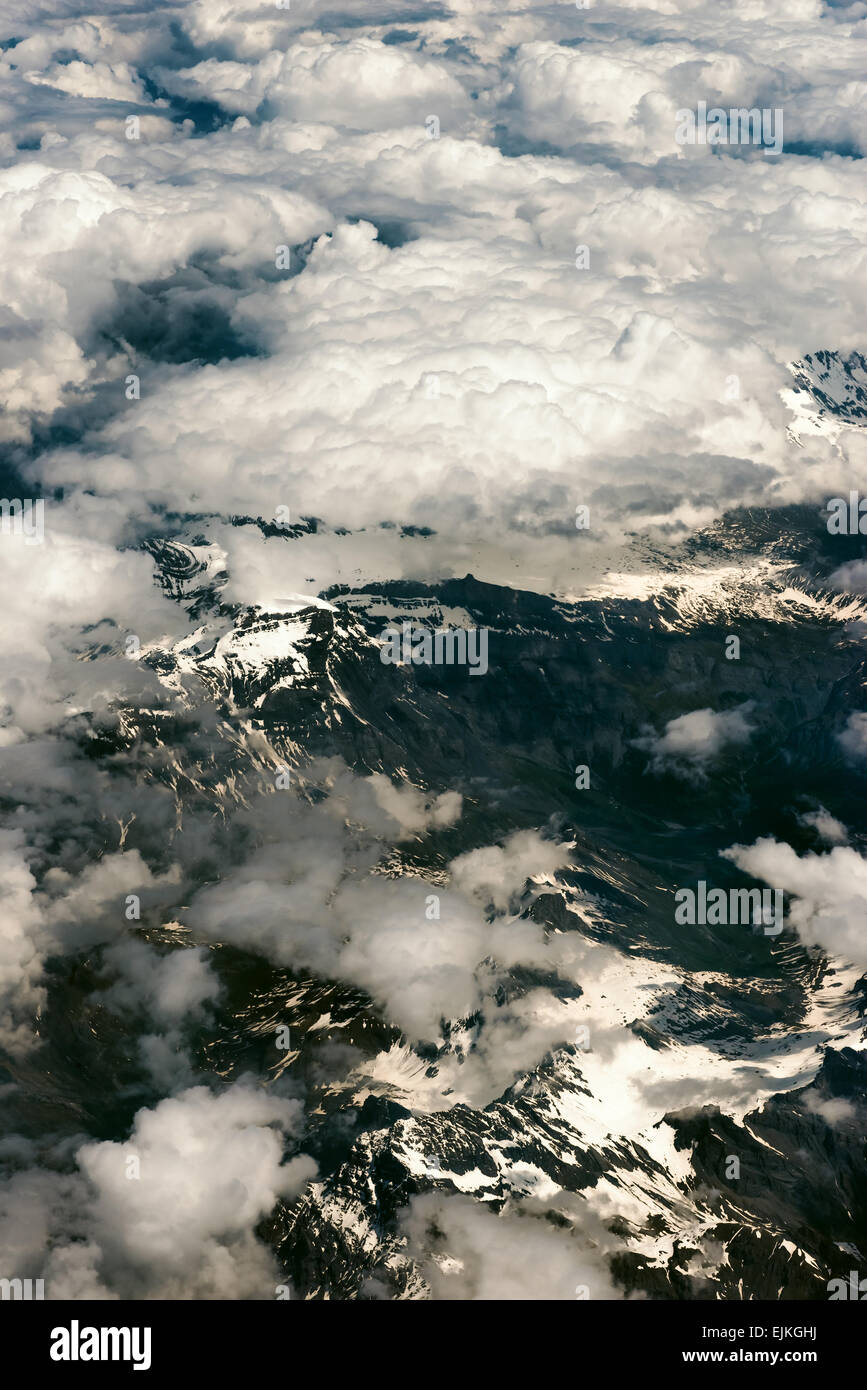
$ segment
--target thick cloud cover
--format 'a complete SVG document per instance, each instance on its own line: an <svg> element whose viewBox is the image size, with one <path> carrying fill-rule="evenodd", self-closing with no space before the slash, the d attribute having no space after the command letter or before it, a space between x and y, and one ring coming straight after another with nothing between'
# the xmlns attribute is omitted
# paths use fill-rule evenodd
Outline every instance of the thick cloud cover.
<svg viewBox="0 0 867 1390"><path fill-rule="evenodd" d="M4 435L24 493L48 493L44 544L4 535L0 571L21 602L4 624L4 742L48 725L67 709L134 680L132 669L73 665L80 629L103 622L147 640L177 631L181 620L149 585L150 558L125 548L173 515L202 514L227 556L230 598L255 602L265 590L307 593L360 575L461 574L512 580L517 562L525 587L577 589L611 558L604 540L636 530L692 528L732 505L826 497L831 475L867 487L867 456L857 428L795 447L785 434L787 362L820 344L848 350L862 341L866 188L859 127L852 116L867 45L859 7L693 6L455 5L406 18L398 5L335 7L312 0L295 8L198 4L148 10L108 2L94 14L18 9L2 53L0 219L6 252L0 272L5 332L0 377ZM787 142L780 158L750 148L677 145L675 112L698 102L783 107ZM278 546L224 523L229 515L272 517L280 506L323 524ZM424 541L379 527L382 521L434 530ZM575 530L576 506L590 506L590 528Z"/></svg>
<svg viewBox="0 0 867 1390"><path fill-rule="evenodd" d="M777 14L772 6L454 6L405 19L400 10L310 3L293 7L183 5L151 15L125 6L81 19L17 16L17 45L4 51L8 165L0 182L9 360L1 376L9 438L23 441L62 404L74 411L78 440L52 446L26 469L33 479L69 490L51 525L60 538L81 488L101 530L135 536L162 511L272 516L280 505L354 534L300 539L289 546L296 590L337 581L383 560L380 521L434 528L429 544L390 540L389 572L507 574L514 554L540 587L576 584L605 535L706 523L727 506L824 495L833 451L854 483L867 478L858 432L795 447L785 434L787 362L818 345L858 346L863 318L864 177L856 106L867 43L858 6L830 9L813 0ZM676 111L698 103L783 109L785 150L676 144ZM174 343L171 371L155 318L168 307L189 314L186 347ZM575 534L576 505L591 505L590 530ZM141 399L125 399L128 373L141 375Z"/></svg>

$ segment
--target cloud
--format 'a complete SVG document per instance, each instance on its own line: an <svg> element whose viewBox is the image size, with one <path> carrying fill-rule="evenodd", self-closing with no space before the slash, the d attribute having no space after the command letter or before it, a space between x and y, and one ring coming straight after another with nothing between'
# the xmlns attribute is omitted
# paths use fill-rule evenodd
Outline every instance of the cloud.
<svg viewBox="0 0 867 1390"><path fill-rule="evenodd" d="M507 837L503 845L487 846L459 856L450 865L455 886L468 897L475 897L484 908L490 903L499 911L506 911L513 897L522 893L527 879L536 876L548 875L569 862L571 845L542 840L535 831L518 831Z"/></svg>
<svg viewBox="0 0 867 1390"><path fill-rule="evenodd" d="M153 586L153 560L144 554L123 553L115 546L119 536L105 533L110 518L102 511L96 525L104 531L103 537L86 534L94 516L85 508L76 516L67 512L61 518L49 501L45 513L45 539L43 544L29 545L23 535L0 536L0 574L6 587L17 594L17 604L4 618L0 647L3 663L0 691L5 743L13 742L55 726L77 707L76 692L80 692L85 709L93 704L107 685L123 691L141 683L131 663L107 662L97 670L76 659L90 645L84 633L101 623L114 628L114 640L131 631L143 638L161 636L179 625L177 614Z"/></svg>
<svg viewBox="0 0 867 1390"><path fill-rule="evenodd" d="M668 721L662 736L646 735L635 741L635 745L651 754L650 768L657 773L669 771L689 776L702 772L706 765L726 748L747 742L755 729L747 718L753 707L751 701L728 712L715 712L709 707L684 714Z"/></svg>
<svg viewBox="0 0 867 1390"><path fill-rule="evenodd" d="M831 437L788 440L790 362L817 347L863 348L867 195L863 122L864 7L750 0L735 12L678 0L605 7L453 0L409 15L400 0L360 12L318 0L284 10L252 0L194 0L171 15L105 0L95 14L23 0L0 58L0 328L0 435L9 490L47 503L41 544L2 528L0 578L9 595L0 654L0 783L9 816L0 837L0 1037L17 1054L29 1041L51 957L104 947L110 1007L130 1014L152 1083L173 1096L138 1116L132 1138L147 1161L139 1187L122 1173L126 1143L86 1144L78 1173L18 1173L1 1207L15 1249L71 1297L269 1297L274 1270L253 1229L311 1170L282 1161L299 1123L297 1104L247 1086L217 1094L195 1086L186 1032L217 999L210 947L223 942L367 991L384 1017L417 1042L455 1024L441 1071L456 1093L483 1104L559 1043L573 1021L571 999L541 985L503 997L510 970L555 972L561 984L593 978L575 940L518 915L568 860L569 847L529 830L450 858L461 796L335 765L295 776L292 794L260 797L277 755L258 730L226 726L222 692L182 669L162 683L161 650L196 641L201 618L158 586L146 544L155 536L213 543L228 625L236 606L375 580L465 575L575 597L610 570L655 569L660 545L688 536L734 507L774 507L827 497L829 477L867 492L867 444L854 418ZM437 1296L511 1296L527 1249L549 1297L568 1297L577 1241L512 1211L503 1220L459 1206L441 1214L456 1264L440 1264L421 1216L411 1231ZM792 921L805 939L859 960L863 862L848 844L799 859L788 846L762 841L729 851L793 895ZM689 711L642 739L652 770L695 776L752 736L750 709ZM784 108L785 152L676 145L675 112L699 102ZM131 892L147 914L183 913L197 944L161 954L123 914ZM286 506L305 529L267 537L252 523ZM839 736L844 755L860 760L867 738L858 713ZM840 824L822 810L806 820L828 844L842 839ZM831 582L860 593L862 564L838 567ZM150 651L151 662L125 659L128 635ZM577 506L590 507L590 529L575 528ZM590 1255L593 1287L609 1287Z"/></svg>
<svg viewBox="0 0 867 1390"><path fill-rule="evenodd" d="M825 854L808 853L799 857L792 847L771 837L762 837L751 846L735 845L722 852L723 856L754 877L792 896L787 921L807 947L816 945L857 965L867 965L867 936L864 929L864 914L867 901L867 862L854 848L838 845Z"/></svg>
<svg viewBox="0 0 867 1390"><path fill-rule="evenodd" d="M196 100L206 99L217 102L227 112L252 116L264 102L271 115L282 115L296 122L319 122L325 113L329 124L345 129L381 132L413 124L423 128L429 113L439 112L444 125L452 115L460 119L471 104L458 80L442 65L410 49L387 47L374 38L356 37L330 43L320 35L314 40L292 44L285 52L271 51L257 63L243 63L210 59L191 68L174 72L157 71L165 88Z"/></svg>
<svg viewBox="0 0 867 1390"><path fill-rule="evenodd" d="M867 561L850 561L832 572L828 579L829 585L845 591L861 594L867 594Z"/></svg>
<svg viewBox="0 0 867 1390"><path fill-rule="evenodd" d="M799 818L801 822L815 830L822 840L831 845L848 843L849 835L845 826L821 806L817 811L803 814Z"/></svg>
<svg viewBox="0 0 867 1390"><path fill-rule="evenodd" d="M268 246L272 266L276 243L301 241L328 223L327 213L296 194L266 187L227 194L215 221L212 196L205 186L178 187L147 180L132 187L95 169L55 169L33 158L0 172L0 222L10 253L0 274L9 333L0 366L0 395L8 415L3 430L6 440L28 439L32 420L55 411L87 384L92 390L111 379L118 409L124 408L124 378L136 364L96 337L96 329L117 305L116 281L134 284L169 275L198 255L215 254L219 263L241 268L263 253L256 248ZM129 158L136 143L126 140L121 112L116 115L113 144L117 158ZM115 484L123 485L123 469L114 469ZM42 238L52 251L44 253Z"/></svg>
<svg viewBox="0 0 867 1390"><path fill-rule="evenodd" d="M52 889L54 896L41 892L30 866L24 835L22 829L0 829L0 863L3 867L3 887L0 896L0 1040L16 1053L33 1042L31 1021L35 1011L46 1002L42 974L47 957L64 949L78 949L116 933L124 927L123 893L147 885L161 889L164 884L153 876L138 854L108 856L76 878L58 867L47 874L43 885ZM114 906L114 924L108 925L103 916L109 903Z"/></svg>
<svg viewBox="0 0 867 1390"><path fill-rule="evenodd" d="M221 986L213 973L207 951L200 949L180 949L161 956L142 942L130 939L118 943L105 952L105 964L119 976L109 989L101 994L100 1001L103 1005L115 1008L145 1007L155 1019L167 1025L176 1024L188 1016L199 1014L206 1003L215 1002Z"/></svg>
<svg viewBox="0 0 867 1390"><path fill-rule="evenodd" d="M805 1106L809 1113L820 1116L826 1123L832 1127L856 1121L858 1117L858 1109L854 1104L842 1098L823 1098L815 1089L811 1088L804 1092L803 1098Z"/></svg>
<svg viewBox="0 0 867 1390"><path fill-rule="evenodd" d="M47 1298L270 1299L281 1279L269 1251L256 1237L255 1228L280 1200L292 1200L315 1174L317 1165L306 1155L285 1158L286 1140L296 1137L303 1119L302 1102L241 1082L219 1093L199 1085L138 1114L128 1141L85 1143L77 1151L78 1172L67 1175L29 1169L0 1184L0 1233L5 1254L21 1277L44 1277Z"/></svg>
<svg viewBox="0 0 867 1390"><path fill-rule="evenodd" d="M56 866L46 872L39 885L30 867L22 829L0 830L0 862L5 866L0 919L0 1040L16 1052L33 1044L32 1018L45 1000L43 973L48 956L82 951L97 943L118 938L130 924L126 911L130 893L152 905L175 897L181 879L175 867L163 876L154 875L137 850L105 856L76 875ZM162 1001L157 1010L170 1013L185 991L173 978L176 970L183 974L189 990L203 984L191 961L188 965L160 966L153 962L151 985L158 988ZM127 942L114 961L124 960L132 970L146 971L149 958Z"/></svg>
<svg viewBox="0 0 867 1390"><path fill-rule="evenodd" d="M151 895L153 901L171 901L181 880L176 866L165 875L155 876L137 849L126 853L107 855L85 868L77 877L60 868L51 868L44 877L42 888L50 895L45 901L45 919L56 927L69 929L79 947L105 938L107 932L114 936L129 920L126 910L128 894Z"/></svg>
<svg viewBox="0 0 867 1390"><path fill-rule="evenodd" d="M338 767L325 781L329 791L328 812L330 816L360 819L377 834L395 836L402 839L430 828L443 828L453 825L461 816L462 796L455 792L446 792L427 798L410 783L396 783L381 773L373 773L369 777L360 779L352 776L347 769Z"/></svg>
<svg viewBox="0 0 867 1390"><path fill-rule="evenodd" d="M44 1001L45 993L41 983L43 960L40 949L43 939L42 920L33 899L35 882L23 852L24 839L20 831L2 830L0 834L0 966L0 1039L9 1050L17 1051L29 1042L30 1033L19 1016L33 1011Z"/></svg>
<svg viewBox="0 0 867 1390"><path fill-rule="evenodd" d="M522 892L529 876L549 874L568 860L568 847L545 841L535 832L518 832L500 845L458 857L451 865L452 887L405 872L398 878L377 870L386 846L420 830L450 824L459 803L451 793L442 794L426 809L417 789L395 787L379 774L360 780L342 770L330 776L331 795L315 806L283 795L277 840L263 824L258 847L249 849L242 864L216 884L198 892L190 905L188 924L202 938L263 953L276 964L344 980L367 991L381 1006L386 1018L416 1040L438 1039L444 1020L470 1017L494 991L499 972L521 961L527 964L565 963L568 953L563 943L548 947L542 928L528 920L487 922L484 911L491 900L501 914Z"/></svg>
<svg viewBox="0 0 867 1390"><path fill-rule="evenodd" d="M271 516L278 504L322 520L317 535L261 548L260 564L294 568L296 592L377 573L512 576L514 555L539 588L574 588L607 559L600 542L646 529L677 534L708 523L728 507L822 496L830 460L845 456L854 482L867 479L855 429L792 453L785 436L788 361L821 342L857 346L864 307L852 296L865 229L858 165L836 153L861 141L840 93L841 53L856 82L862 37L808 3L781 28L766 5L739 14L735 29L691 4L633 8L615 44L603 14L560 7L433 11L416 19L404 43L387 42L390 8L350 25L326 5L306 5L304 12L190 5L179 19L184 42L154 24L135 34L115 18L54 33L41 24L6 56L16 100L28 111L34 90L18 69L81 85L80 65L94 78L101 61L168 94L141 104L142 139L126 140L121 109L90 123L60 106L47 143L7 172L4 227L13 250L4 273L15 338L6 398L17 438L64 401L76 403L76 439L43 455L32 475L67 489L64 509L80 487L121 511L139 534L161 510ZM117 335L109 346L101 331L125 300L117 287L159 283L206 273L234 331L252 334L259 355L165 371ZM674 145L674 111L697 101L784 105L787 136L828 156L748 157ZM424 542L382 540L381 520L436 532ZM144 374L141 400L126 403L121 383L136 367ZM195 129L185 111L215 110L213 129ZM574 533L575 505L590 503L591 530ZM55 256L39 257L32 227L51 236ZM292 247L292 270L275 272L276 245ZM575 269L575 247L588 245L589 271ZM441 115L441 138L428 139L428 114ZM794 24L801 47L779 43Z"/></svg>
<svg viewBox="0 0 867 1390"><path fill-rule="evenodd" d="M843 751L847 761L856 765L867 756L867 713L861 712L853 712L848 716L845 728L835 736Z"/></svg>
<svg viewBox="0 0 867 1390"><path fill-rule="evenodd" d="M209 953L202 949L183 948L161 955L136 938L125 938L108 947L104 954L105 967L114 977L112 984L93 998L101 1007L143 1017L154 1032L143 1031L138 1039L139 1054L154 1083L161 1091L169 1092L190 1086L194 1079L194 1067L185 1045L185 1031L189 1024L203 1024L207 1007L216 1003L222 992L222 986L212 967Z"/></svg>
<svg viewBox="0 0 867 1390"><path fill-rule="evenodd" d="M302 1104L240 1084L216 1095L201 1085L138 1114L129 1142L86 1144L78 1153L79 1166L95 1191L92 1214L94 1229L111 1280L129 1269L132 1280L175 1289L174 1297L269 1297L270 1259L251 1233L260 1219L271 1211L278 1199L294 1196L315 1173L315 1163L304 1155L284 1162L283 1135L301 1123ZM138 1159L140 1178L128 1177L130 1156Z"/></svg>
<svg viewBox="0 0 867 1390"><path fill-rule="evenodd" d="M484 1301L489 1300L593 1300L618 1297L602 1253L581 1240L580 1232L560 1229L515 1208L499 1216L483 1208L469 1198L431 1193L414 1199L402 1220L409 1258L415 1260L434 1300Z"/></svg>

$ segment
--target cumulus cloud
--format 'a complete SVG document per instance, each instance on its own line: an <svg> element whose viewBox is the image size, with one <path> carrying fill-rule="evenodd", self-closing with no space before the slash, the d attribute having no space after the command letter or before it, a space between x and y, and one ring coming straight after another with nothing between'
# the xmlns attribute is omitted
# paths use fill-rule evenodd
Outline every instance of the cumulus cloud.
<svg viewBox="0 0 867 1390"><path fill-rule="evenodd" d="M102 1007L144 1018L147 1024L160 1031L143 1032L138 1041L138 1050L145 1067L160 1090L171 1091L192 1084L194 1069L185 1047L185 1031L189 1025L203 1022L208 1006L215 1004L222 991L221 983L213 970L208 953L204 949L184 948L161 955L141 941L127 937L109 947L104 954L104 964L113 977L113 983L96 997Z"/></svg>
<svg viewBox="0 0 867 1390"><path fill-rule="evenodd" d="M106 967L119 975L114 984L100 996L102 1004L123 1008L147 1007L154 1018L168 1025L177 1023L185 1017L199 1013L204 1005L215 1000L219 993L220 985L212 970L207 952L201 949L184 949L160 955L138 940L126 940L110 948L105 954Z"/></svg>
<svg viewBox="0 0 867 1390"><path fill-rule="evenodd" d="M449 827L459 819L462 807L462 796L455 792L444 792L428 799L415 787L408 783L398 784L379 772L360 779L351 775L348 769L338 767L324 779L329 793L328 813L331 818L349 818L360 822L379 835L392 835L400 839L431 828Z"/></svg>
<svg viewBox="0 0 867 1390"><path fill-rule="evenodd" d="M219 1093L200 1085L137 1114L129 1140L82 1144L74 1175L27 1169L0 1185L0 1232L5 1255L22 1277L44 1277L47 1298L270 1299L281 1279L270 1253L254 1234L256 1225L280 1200L292 1200L316 1173L316 1163L303 1153L286 1159L286 1144L301 1130L302 1102L241 1082Z"/></svg>
<svg viewBox="0 0 867 1390"><path fill-rule="evenodd" d="M573 1230L562 1230L516 1208L499 1216L462 1196L430 1194L415 1198L401 1223L407 1239L406 1254L417 1262L434 1300L592 1300L618 1297L603 1254Z"/></svg>
<svg viewBox="0 0 867 1390"><path fill-rule="evenodd" d="M177 614L153 586L153 562L148 555L123 553L117 548L118 526L104 510L95 519L86 506L59 519L50 501L45 509L45 542L30 546L22 534L0 536L0 576L18 601L4 618L0 646L3 662L0 692L3 740L7 745L50 728L81 707L90 708L105 688L122 692L140 681L131 664L108 660L98 671L86 669L79 656L90 644L85 634L101 623L116 637L134 632L143 642L179 629ZM82 695L82 706L77 703L76 692Z"/></svg>
<svg viewBox="0 0 867 1390"><path fill-rule="evenodd" d="M174 1297L272 1297L270 1258L251 1232L281 1197L293 1197L316 1172L315 1163L304 1155L284 1162L284 1134L301 1123L302 1104L249 1086L238 1085L219 1094L200 1086L160 1103L153 1111L140 1111L128 1143L86 1144L78 1153L79 1166L96 1192L92 1208L93 1228L109 1271L119 1274L128 1267L134 1280L172 1287Z"/></svg>
<svg viewBox="0 0 867 1390"><path fill-rule="evenodd" d="M45 998L41 983L43 960L40 951L43 933L41 917L33 898L35 882L23 851L23 835L19 832L4 829L0 834L0 959L0 1037L5 1045L17 1051L28 1041L29 1031L18 1016L25 1012L32 1012Z"/></svg>
<svg viewBox="0 0 867 1390"><path fill-rule="evenodd" d="M862 139L850 115L864 39L850 19L806 3L783 21L766 6L723 19L689 3L632 8L615 45L603 14L560 7L456 7L417 18L399 42L388 41L390 6L349 25L327 4L270 12L250 6L184 6L174 35L156 24L135 33L114 15L51 29L34 16L4 60L17 115L60 87L99 107L92 122L59 104L38 148L5 173L6 294L14 337L6 394L14 437L27 438L36 420L75 399L79 440L42 454L32 477L95 496L141 530L158 510L270 516L281 503L323 520L324 531L291 544L300 588L347 581L387 559L391 574L464 573L506 578L516 555L540 587L573 587L604 560L597 541L643 528L692 529L732 506L818 495L832 446L817 438L792 458L781 399L790 360L821 342L855 347L863 318L858 269L865 228L858 164L845 157ZM260 356L210 361L167 373L118 331L110 344L100 332L120 303L117 286L165 285L183 267L206 273L233 327L252 334ZM777 159L675 144L675 111L697 102L783 106L795 154ZM384 544L372 530L382 519L435 531L430 544ZM867 477L854 429L838 442L856 482ZM121 383L137 367L144 377L141 399L126 408ZM141 139L125 139L125 104L136 94ZM591 531L575 537L576 504L591 504ZM185 111L210 110L213 128L197 129ZM275 271L275 247L292 248L292 268ZM35 226L51 237L55 255L39 256ZM576 245L589 247L590 270L575 269ZM429 139L428 116L440 120L440 139ZM845 100L840 61L855 83ZM144 77L163 95L141 98ZM272 544L266 563L286 563Z"/></svg>
<svg viewBox="0 0 867 1390"><path fill-rule="evenodd" d="M867 594L867 561L851 561L833 571L828 580L829 585L850 592L861 594Z"/></svg>
<svg viewBox="0 0 867 1390"><path fill-rule="evenodd" d="M831 845L848 843L849 835L845 826L828 812L824 807L820 807L817 811L803 814L800 819L802 823L812 828L824 842Z"/></svg>
<svg viewBox="0 0 867 1390"><path fill-rule="evenodd" d="M0 861L4 865L0 930L0 1040L16 1052L33 1043L33 1016L45 999L43 973L48 956L82 950L95 943L119 937L128 926L125 908L128 894L151 894L154 902L174 896L179 880L176 869L163 876L154 875L138 851L105 856L76 875L56 866L47 872L39 885L31 869L22 829L0 830Z"/></svg>
<svg viewBox="0 0 867 1390"><path fill-rule="evenodd" d="M706 765L726 748L747 742L755 729L747 717L753 707L752 702L748 702L738 708L723 712L717 712L708 707L679 716L668 721L662 736L646 735L635 741L636 746L651 754L650 768L655 772L669 771L689 775L702 772Z"/></svg>
<svg viewBox="0 0 867 1390"><path fill-rule="evenodd" d="M867 898L867 861L852 847L838 845L825 854L808 853L799 857L793 848L770 837L763 837L750 846L736 845L722 852L723 856L754 877L793 897L786 920L807 946L819 945L828 952L860 965L867 965L867 936L864 929L864 915Z"/></svg>
<svg viewBox="0 0 867 1390"><path fill-rule="evenodd" d="M532 831L519 831L509 836L503 845L487 846L459 856L450 864L454 884L467 896L474 897L484 906L491 904L500 911L505 911L514 895L521 893L528 878L550 874L567 863L571 846L550 841L542 841L537 833Z"/></svg>
<svg viewBox="0 0 867 1390"><path fill-rule="evenodd" d="M283 52L273 51L258 62L243 63L211 59L185 70L158 73L167 89L195 99L216 101L227 112L251 116L266 102L270 115L283 115L295 122L319 122L325 114L330 125L353 130L376 131L410 125L423 126L429 113L441 112L441 119L462 118L471 104L461 85L446 67L409 48L386 47L377 39L357 37L330 42L319 34L315 39L295 43Z"/></svg>
<svg viewBox="0 0 867 1390"><path fill-rule="evenodd" d="M537 832L517 832L500 845L460 856L449 865L451 885L403 872L399 878L380 871L385 848L424 826L435 828L451 822L460 804L451 793L441 794L427 810L417 789L397 787L380 775L354 779L345 769L329 778L332 794L313 807L301 798L282 808L278 840L263 827L260 845L218 884L199 891L187 917L192 930L211 941L226 942L265 954L272 962L361 986L381 1005L387 1018L415 1040L438 1039L444 1021L470 1017L494 990L498 973L520 962L539 965L565 963L569 952L564 942L548 946L543 930L533 921L502 916L520 895L529 877L546 875L568 861L568 847L544 840ZM485 914L492 902L500 916L491 924Z"/></svg>
<svg viewBox="0 0 867 1390"><path fill-rule="evenodd" d="M152 890L155 901L172 898L179 883L179 873L176 866L163 876L155 875L136 849L126 853L107 855L85 868L79 876L73 876L62 868L53 868L46 873L42 887L50 895L45 904L46 919L57 926L71 928L77 943L82 946L105 938L107 914L114 932L121 930L127 921L134 920L126 914L137 909L135 904L127 904L127 897L132 894L140 899L142 891Z"/></svg>

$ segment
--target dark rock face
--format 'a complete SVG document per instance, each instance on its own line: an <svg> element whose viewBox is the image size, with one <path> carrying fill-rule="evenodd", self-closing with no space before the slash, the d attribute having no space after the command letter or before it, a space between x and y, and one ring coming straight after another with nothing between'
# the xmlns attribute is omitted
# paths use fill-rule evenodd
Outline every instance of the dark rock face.
<svg viewBox="0 0 867 1390"><path fill-rule="evenodd" d="M813 1086L771 1097L762 1109L746 1116L741 1127L711 1107L689 1117L667 1116L665 1121L675 1127L678 1147L689 1147L697 1181L718 1188L720 1223L716 1233L730 1251L730 1268L720 1280L726 1297L736 1296L738 1279L747 1278L756 1298L824 1298L828 1277L846 1277L853 1268L863 1275L867 1242L864 1119L867 1112L867 1060L861 1052L828 1048ZM756 1267L750 1236L774 1234L778 1237L766 1267ZM740 1155L740 1171L736 1180L726 1178L726 1154ZM809 1095L820 1097L818 1114L806 1101ZM794 1239L800 1250L790 1249Z"/></svg>

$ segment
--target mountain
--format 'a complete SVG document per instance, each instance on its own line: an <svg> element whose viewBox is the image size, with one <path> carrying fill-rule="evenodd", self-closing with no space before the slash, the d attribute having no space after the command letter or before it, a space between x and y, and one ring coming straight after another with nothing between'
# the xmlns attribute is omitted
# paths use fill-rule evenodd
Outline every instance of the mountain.
<svg viewBox="0 0 867 1390"><path fill-rule="evenodd" d="M442 1021L440 1037L414 1043L352 982L280 967L230 943L210 942L230 995L198 1042L197 1065L227 1078L269 1070L304 1085L308 1122L305 1144L321 1174L300 1199L280 1206L261 1229L300 1297L424 1297L428 1283L418 1249L408 1250L405 1220L412 1198L463 1194L490 1211L532 1210L545 1224L582 1231L582 1209L603 1214L590 1240L620 1293L665 1298L823 1298L829 1278L867 1272L863 1157L865 982L860 968L829 957L788 926L778 937L749 926L678 925L674 893L702 879L726 889L747 882L721 851L771 835L804 855L822 850L809 814L819 807L860 834L865 774L848 764L839 737L862 702L866 671L857 632L865 617L862 599L828 588L835 552L818 510L732 515L656 567L575 602L459 578L436 584L397 581L244 607L223 602L224 558L202 538L150 542L165 589L196 623L180 643L145 647L139 660L184 713L130 707L93 757L113 760L159 746L171 751L161 775L173 788L180 816L208 804L227 822L284 769L313 795L317 760L420 789L428 801L451 790L464 797L460 820L396 843L376 872L442 883L454 857L532 829L571 846L566 866L527 878L511 908L517 919L591 947L586 975L513 966L478 1012ZM541 989L568 1008L571 1030L529 1064L490 1064L485 1038L500 1009L515 1009ZM478 679L465 666L391 665L381 659L384 628L405 623L429 630L473 626L489 632L489 671ZM648 758L666 724L693 711L747 710L752 736L722 748L711 766ZM293 1044L275 1069L271 1048L276 1019L289 1024ZM491 1075L488 1100L473 1070L481 1056ZM575 1019L590 1023L590 1045L576 1040ZM167 928L150 925L147 940L169 943ZM591 785L578 791L575 770L587 765ZM739 658L726 658L726 639L738 635ZM206 757L194 730L210 729ZM436 1213L425 1237L436 1249ZM216 876L232 869L230 846Z"/></svg>
<svg viewBox="0 0 867 1390"><path fill-rule="evenodd" d="M783 399L795 417L789 428L789 436L796 442L809 435L824 435L834 440L844 428L861 428L867 421L867 362L860 352L845 354L835 351L819 350L790 365L795 384L793 389L783 392Z"/></svg>

